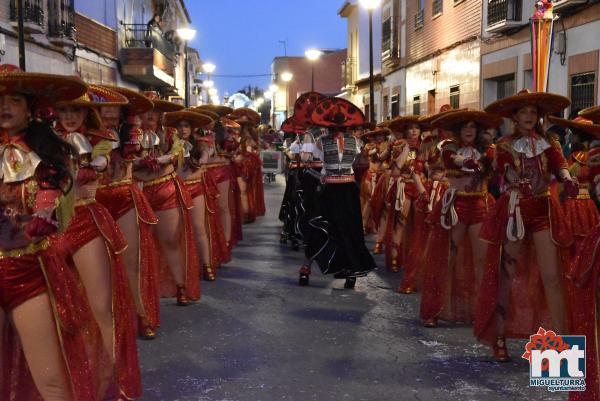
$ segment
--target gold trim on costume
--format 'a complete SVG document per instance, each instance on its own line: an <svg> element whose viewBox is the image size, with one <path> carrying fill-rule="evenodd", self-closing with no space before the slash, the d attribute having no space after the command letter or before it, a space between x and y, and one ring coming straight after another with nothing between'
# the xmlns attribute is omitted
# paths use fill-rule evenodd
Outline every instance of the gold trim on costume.
<svg viewBox="0 0 600 401"><path fill-rule="evenodd" d="M21 257L27 255L32 255L37 253L43 251L47 250L49 246L49 239L44 239L35 243L31 243L25 247L8 250L0 250L0 259L9 258L14 258Z"/></svg>
<svg viewBox="0 0 600 401"><path fill-rule="evenodd" d="M148 181L143 182L143 186L146 187L157 185L165 182L169 181L177 176L175 172L173 172L155 179Z"/></svg>

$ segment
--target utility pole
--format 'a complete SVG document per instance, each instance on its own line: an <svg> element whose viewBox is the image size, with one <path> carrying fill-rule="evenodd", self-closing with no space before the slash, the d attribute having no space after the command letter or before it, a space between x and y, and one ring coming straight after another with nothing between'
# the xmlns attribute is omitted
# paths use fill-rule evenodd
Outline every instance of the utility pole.
<svg viewBox="0 0 600 401"><path fill-rule="evenodd" d="M24 17L23 0L16 0L17 9L18 27L18 35L19 57L19 66L24 72L26 69L25 47L24 34Z"/></svg>

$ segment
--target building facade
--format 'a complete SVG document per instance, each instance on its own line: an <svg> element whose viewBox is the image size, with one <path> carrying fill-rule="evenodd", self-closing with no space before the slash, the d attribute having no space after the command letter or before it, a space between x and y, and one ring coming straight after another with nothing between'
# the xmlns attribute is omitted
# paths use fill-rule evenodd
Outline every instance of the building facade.
<svg viewBox="0 0 600 401"><path fill-rule="evenodd" d="M554 46L549 73L548 91L566 96L573 100L568 114L573 114L583 108L598 104L600 89L598 83L600 56L600 42L594 40L600 32L600 3L574 0L561 0L555 3L554 10L559 17L554 26ZM511 95L524 88L531 89L533 80L529 21L533 8L533 0L517 2L492 0L484 5L483 35L485 39L481 46L482 60L481 74L482 80L482 108L500 98Z"/></svg>
<svg viewBox="0 0 600 401"><path fill-rule="evenodd" d="M347 58L347 49L340 49L336 50L322 50L323 53L318 60L311 61L304 57L276 57L273 61L271 67L274 85L277 85L277 89L272 95L271 108L272 120L277 128L289 116L293 115L293 107L296 100L300 95L313 89L318 92L328 96L335 96L339 94L342 86L342 76L340 72L340 66ZM292 73L292 78L287 82L283 80L283 73Z"/></svg>
<svg viewBox="0 0 600 401"><path fill-rule="evenodd" d="M28 71L73 75L78 75L88 83L120 85L142 90L153 89L170 98L183 98L185 94L185 43L176 36L176 28L189 26L191 21L183 0L108 0L100 1L78 0L32 0L24 2L26 67ZM17 15L16 0L0 1L0 50L4 51L2 62L18 65ZM188 79L193 83L199 57L191 56L192 66L188 65ZM156 13L162 18L161 25L154 27L147 25Z"/></svg>

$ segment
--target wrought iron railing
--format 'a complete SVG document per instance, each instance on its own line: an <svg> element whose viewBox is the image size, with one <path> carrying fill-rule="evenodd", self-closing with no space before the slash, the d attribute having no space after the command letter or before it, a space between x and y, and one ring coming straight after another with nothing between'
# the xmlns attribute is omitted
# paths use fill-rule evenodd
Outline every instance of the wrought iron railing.
<svg viewBox="0 0 600 401"><path fill-rule="evenodd" d="M571 76L571 100L572 98L571 110L580 110L594 105L594 91L595 73L589 73L579 74Z"/></svg>
<svg viewBox="0 0 600 401"><path fill-rule="evenodd" d="M23 0L23 18L25 22L33 23L42 26L44 23L44 11L43 7L42 0ZM10 0L9 15L11 21L17 21L18 17L17 3L16 0Z"/></svg>
<svg viewBox="0 0 600 401"><path fill-rule="evenodd" d="M48 0L48 35L53 37L74 39L76 31L74 23L75 14L74 7L74 0Z"/></svg>
<svg viewBox="0 0 600 401"><path fill-rule="evenodd" d="M488 10L487 14L488 18L488 26L494 25L506 21L521 21L522 4L522 0L489 0L488 5Z"/></svg>
<svg viewBox="0 0 600 401"><path fill-rule="evenodd" d="M443 12L443 0L433 0L432 5L432 16L434 17L442 14Z"/></svg>
<svg viewBox="0 0 600 401"><path fill-rule="evenodd" d="M165 56L172 61L174 60L176 51L175 37L174 34L169 37L170 32L164 33L158 28L149 26L145 24L122 24L124 32L124 47L129 48L154 48L161 52Z"/></svg>
<svg viewBox="0 0 600 401"><path fill-rule="evenodd" d="M415 14L414 19L414 28L415 30L420 28L424 26L424 10L421 10Z"/></svg>

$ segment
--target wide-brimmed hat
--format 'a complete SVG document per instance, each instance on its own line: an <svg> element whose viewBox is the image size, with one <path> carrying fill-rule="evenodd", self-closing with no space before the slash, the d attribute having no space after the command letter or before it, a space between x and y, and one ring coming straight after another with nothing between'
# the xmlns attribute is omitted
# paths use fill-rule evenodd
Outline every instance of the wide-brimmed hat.
<svg viewBox="0 0 600 401"><path fill-rule="evenodd" d="M600 106L594 106L582 110L577 114L582 117L591 120L597 123L600 123Z"/></svg>
<svg viewBox="0 0 600 401"><path fill-rule="evenodd" d="M254 110L245 107L236 109L231 113L227 116L242 125L258 125L261 120L261 115Z"/></svg>
<svg viewBox="0 0 600 401"><path fill-rule="evenodd" d="M221 105L205 104L207 105L204 105L198 106L199 109L206 110L216 113L221 117L226 116L232 113L233 112L233 108L227 106Z"/></svg>
<svg viewBox="0 0 600 401"><path fill-rule="evenodd" d="M326 96L322 94L317 92L312 91L304 93L298 97L294 104L294 110L293 117L296 124L305 126L306 127L312 125L312 114L314 110L318 103L326 99Z"/></svg>
<svg viewBox="0 0 600 401"><path fill-rule="evenodd" d="M202 109L198 107L193 107L191 108L186 109L188 110L197 113L205 115L211 118L213 122L219 120L219 114L213 112L206 109Z"/></svg>
<svg viewBox="0 0 600 401"><path fill-rule="evenodd" d="M302 124L301 124L292 116L285 120L281 125L280 130L284 132L285 133L300 133L306 131L306 127Z"/></svg>
<svg viewBox="0 0 600 401"><path fill-rule="evenodd" d="M159 93L155 91L147 91L142 94L153 102L154 106L154 110L162 112L172 112L182 110L184 109L184 106L176 103L171 102L167 100L161 99Z"/></svg>
<svg viewBox="0 0 600 401"><path fill-rule="evenodd" d="M553 116L549 116L548 119L551 123L564 127L580 130L586 133L600 138L600 124L594 124L594 122L581 116L579 116L572 120L565 119Z"/></svg>
<svg viewBox="0 0 600 401"><path fill-rule="evenodd" d="M187 110L180 110L182 111L169 112L164 114L164 120L165 126L171 127L175 127L179 121L183 120L188 121L193 128L200 128L212 122L212 119L206 115Z"/></svg>
<svg viewBox="0 0 600 401"><path fill-rule="evenodd" d="M364 133L360 135L360 139L363 140L375 137L379 135L381 135L388 136L392 134L391 130L387 128L383 127L379 128L367 131Z"/></svg>
<svg viewBox="0 0 600 401"><path fill-rule="evenodd" d="M2 64L0 67L0 95L21 94L30 97L37 107L50 106L59 101L67 101L79 98L86 93L88 87L80 78L73 76L66 76L51 74L25 72L13 65L9 64Z"/></svg>
<svg viewBox="0 0 600 401"><path fill-rule="evenodd" d="M547 114L553 114L562 111L570 105L570 100L564 96L556 94L543 92L533 92L525 89L514 95L498 100L494 102L485 108L485 112L496 114L505 118L509 118L522 107L529 106L536 106L539 111L540 117Z"/></svg>
<svg viewBox="0 0 600 401"><path fill-rule="evenodd" d="M486 128L495 128L501 125L503 121L501 117L497 115L478 110L473 110L464 109L460 110L455 110L441 114L430 123L432 128L440 128L450 130L454 128L458 124L472 121Z"/></svg>
<svg viewBox="0 0 600 401"><path fill-rule="evenodd" d="M419 119L419 123L424 130L431 130L435 128L431 126L431 122L439 117L443 114L453 112L457 110L466 110L464 109L454 109L450 104L443 104L440 108L438 113L431 114L423 116Z"/></svg>
<svg viewBox="0 0 600 401"><path fill-rule="evenodd" d="M412 124L416 124L420 125L419 119L420 121L421 116L417 115L407 115L403 116L399 116L391 120L388 126L389 129L393 131L401 131L405 129L408 125Z"/></svg>
<svg viewBox="0 0 600 401"><path fill-rule="evenodd" d="M363 125L367 121L362 111L352 103L344 99L334 97L332 98L327 98L318 103L313 112L311 118L312 124L319 126L331 128L356 127Z"/></svg>
<svg viewBox="0 0 600 401"><path fill-rule="evenodd" d="M242 127L238 123L234 121L229 118L225 117L221 117L220 120L221 124L226 128L233 129L239 129Z"/></svg>
<svg viewBox="0 0 600 401"><path fill-rule="evenodd" d="M128 88L113 86L105 85L101 86L108 89L119 93L127 98L129 102L125 107L129 115L135 115L142 114L151 110L154 108L154 103L148 98L141 93L135 91Z"/></svg>

